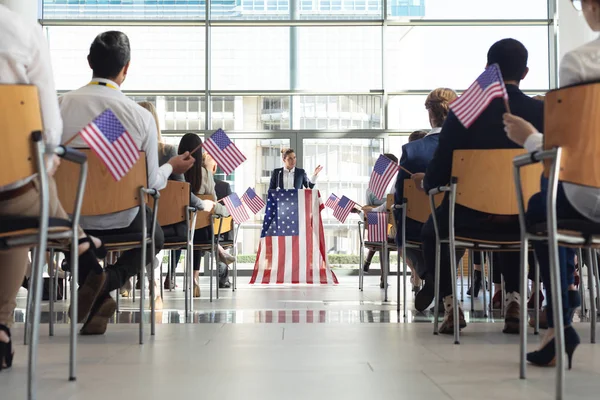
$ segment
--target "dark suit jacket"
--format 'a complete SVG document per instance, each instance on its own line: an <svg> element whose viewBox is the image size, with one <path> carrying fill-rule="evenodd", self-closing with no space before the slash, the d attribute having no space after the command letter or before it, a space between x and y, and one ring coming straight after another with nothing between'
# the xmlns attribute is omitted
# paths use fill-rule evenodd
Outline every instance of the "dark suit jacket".
<svg viewBox="0 0 600 400"><path fill-rule="evenodd" d="M439 138L439 133L430 134L423 138L406 144L402 148L402 155L400 161L400 165L413 173L426 172L428 166L438 146ZM400 168L397 177L395 187L395 204L402 204L403 200L403 184L405 179L409 179L410 175ZM410 220L407 224L407 238L420 237L420 224L416 223L411 225ZM396 218L397 233L396 238L398 244L401 240L401 223L400 219L401 215L400 210L394 210L395 220ZM413 225L415 228L413 233Z"/></svg>
<svg viewBox="0 0 600 400"><path fill-rule="evenodd" d="M297 189L307 188L311 189L316 185L310 181L304 169L298 168L296 166L294 173L294 188ZM278 168L273 171L270 182L269 189L270 190L284 187L283 180L283 168Z"/></svg>
<svg viewBox="0 0 600 400"><path fill-rule="evenodd" d="M232 194L232 192L230 184L226 181L220 180L216 180L215 178L215 189L216 195L219 200Z"/></svg>
<svg viewBox="0 0 600 400"><path fill-rule="evenodd" d="M427 191L433 188L446 185L450 183L453 151L460 149L496 149L517 148L521 147L510 140L505 134L502 115L506 112L503 99L494 99L489 106L468 130L462 125L455 115L451 112L444 124L439 137L439 144L432 160L428 165L424 182L424 187ZM516 85L506 85L509 97L509 103L512 113L523 118L533 124L539 132L543 132L543 102L533 99L521 92Z"/></svg>

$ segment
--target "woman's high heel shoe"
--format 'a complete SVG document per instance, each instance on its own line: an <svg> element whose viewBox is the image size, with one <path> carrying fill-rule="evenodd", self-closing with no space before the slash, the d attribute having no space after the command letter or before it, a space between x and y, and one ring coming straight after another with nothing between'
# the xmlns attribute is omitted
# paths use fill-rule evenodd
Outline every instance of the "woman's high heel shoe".
<svg viewBox="0 0 600 400"><path fill-rule="evenodd" d="M549 366L556 366L555 339L553 338L541 349L527 354L527 359L531 364L544 367ZM565 349L568 359L568 369L572 369L572 358L575 350L580 343L580 339L577 333L573 327L571 326L564 329Z"/></svg>
<svg viewBox="0 0 600 400"><path fill-rule="evenodd" d="M90 243L90 246L93 251L98 259L103 259L107 257L108 252L103 242L99 247L96 247L94 241L88 236L79 239L79 245L80 245L84 243Z"/></svg>
<svg viewBox="0 0 600 400"><path fill-rule="evenodd" d="M4 342L0 342L0 372L4 368L10 368L12 365L14 354L12 347L12 343L11 334L10 330L4 325L0 325L0 330L6 333L9 338L9 343Z"/></svg>

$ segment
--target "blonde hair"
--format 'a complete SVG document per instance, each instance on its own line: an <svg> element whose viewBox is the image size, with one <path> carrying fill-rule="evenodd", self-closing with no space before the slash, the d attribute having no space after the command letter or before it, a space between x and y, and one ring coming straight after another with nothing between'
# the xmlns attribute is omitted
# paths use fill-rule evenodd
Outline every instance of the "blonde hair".
<svg viewBox="0 0 600 400"><path fill-rule="evenodd" d="M158 117L155 106L151 103L147 101L144 101L137 104L149 111L153 116L155 120L157 130L157 134L158 150L160 154L165 155L165 145L162 138L160 126Z"/></svg>
<svg viewBox="0 0 600 400"><path fill-rule="evenodd" d="M441 127L443 124L449 113L449 104L458 97L458 96L454 90L447 88L438 88L430 92L425 102L425 108L429 111L430 121L433 128Z"/></svg>

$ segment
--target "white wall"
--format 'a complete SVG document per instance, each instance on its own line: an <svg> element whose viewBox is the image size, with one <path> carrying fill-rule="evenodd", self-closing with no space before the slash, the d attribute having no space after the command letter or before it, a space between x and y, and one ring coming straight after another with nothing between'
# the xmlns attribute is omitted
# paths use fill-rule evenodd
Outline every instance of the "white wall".
<svg viewBox="0 0 600 400"><path fill-rule="evenodd" d="M594 33L588 26L582 13L576 11L568 0L558 0L558 26L558 47L559 61L565 53L590 41L598 37L598 33Z"/></svg>
<svg viewBox="0 0 600 400"><path fill-rule="evenodd" d="M0 4L2 4L6 6L13 11L19 14L25 18L33 22L38 22L38 15L39 0L0 0Z"/></svg>

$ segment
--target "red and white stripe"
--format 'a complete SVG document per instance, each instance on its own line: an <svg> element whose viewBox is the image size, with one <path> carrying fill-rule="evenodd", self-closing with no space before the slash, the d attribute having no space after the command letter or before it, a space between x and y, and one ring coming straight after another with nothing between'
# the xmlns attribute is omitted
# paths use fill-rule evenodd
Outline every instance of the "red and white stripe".
<svg viewBox="0 0 600 400"><path fill-rule="evenodd" d="M506 96L506 90L504 86L501 82L496 82L487 87L485 90L482 90L478 82L476 80L458 99L451 103L450 107L465 128L469 128L495 98Z"/></svg>
<svg viewBox="0 0 600 400"><path fill-rule="evenodd" d="M344 223L347 218L351 212L351 210L355 207L356 203L351 200L343 208L339 206L339 200L335 207L333 215L336 219L342 223Z"/></svg>
<svg viewBox="0 0 600 400"><path fill-rule="evenodd" d="M241 224L245 222L250 218L245 208L243 203L240 202L240 205L237 207L235 207L231 200L230 196L226 196L228 197L223 198L223 202L233 219L237 224Z"/></svg>
<svg viewBox="0 0 600 400"><path fill-rule="evenodd" d="M298 198L299 216L299 236L268 236L260 239L259 246L253 273L250 284L297 284L301 283L310 284L338 284L337 278L327 263L324 234L320 212L322 206L317 190L304 189L298 191Z"/></svg>
<svg viewBox="0 0 600 400"><path fill-rule="evenodd" d="M387 213L383 212L369 212L367 217L368 225L368 240L371 242L382 242L387 241ZM377 222L375 223L368 217L376 213Z"/></svg>
<svg viewBox="0 0 600 400"><path fill-rule="evenodd" d="M371 174L368 187L371 191L377 198L381 199L385 196L387 187L392 179L397 175L399 170L399 166L393 162L390 162L382 174L377 173L373 170L372 174ZM382 155L381 157L386 157Z"/></svg>
<svg viewBox="0 0 600 400"><path fill-rule="evenodd" d="M222 150L210 137L204 142L203 147L215 160L218 166L228 175L232 173L236 168L246 160L246 158L233 142L232 142Z"/></svg>
<svg viewBox="0 0 600 400"><path fill-rule="evenodd" d="M99 129L93 121L81 130L80 134L89 146L102 160L115 180L118 181L132 168L139 158L139 151L137 146L126 130L115 142L111 143Z"/></svg>

